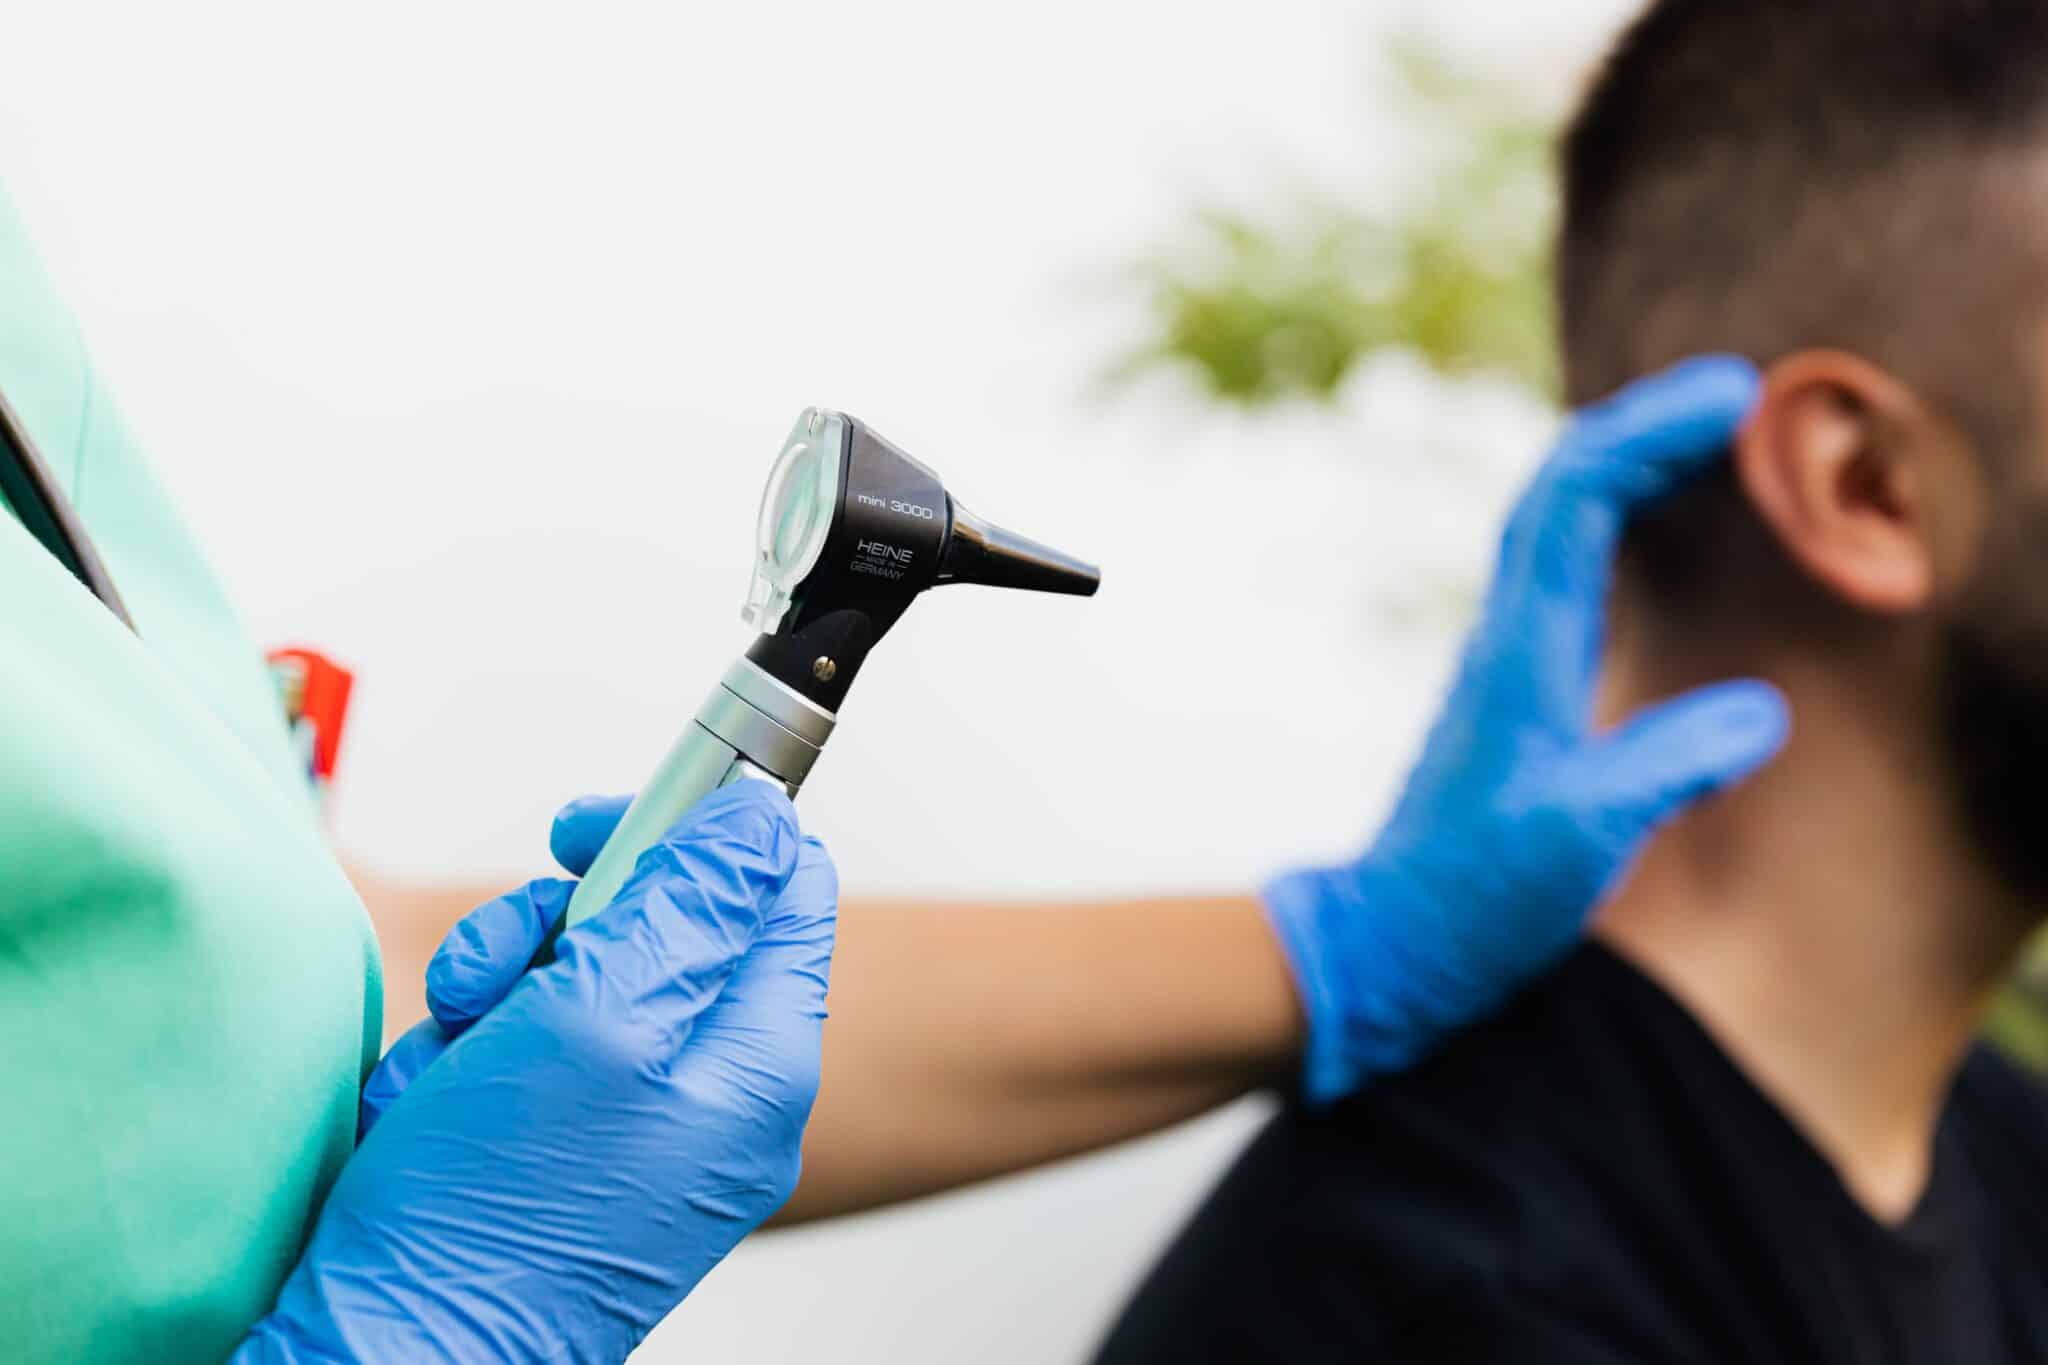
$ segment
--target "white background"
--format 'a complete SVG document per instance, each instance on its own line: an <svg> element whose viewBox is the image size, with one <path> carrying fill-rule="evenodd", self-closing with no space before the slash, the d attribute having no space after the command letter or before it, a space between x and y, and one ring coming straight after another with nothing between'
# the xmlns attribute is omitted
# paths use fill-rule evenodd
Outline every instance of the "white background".
<svg viewBox="0 0 2048 1365"><path fill-rule="evenodd" d="M805 820L834 846L848 891L1072 896L1134 889L1239 889L1280 865L1353 847L1387 799L1444 671L1456 620L1439 605L1482 572L1495 520L1547 428L1540 408L1482 383L1448 387L1397 356L1366 368L1331 409L1221 415L1169 383L1103 404L1089 381L1137 333L1113 268L1202 199L1244 204L1297 183L1367 194L1398 176L1404 145L1371 117L1373 34L1419 23L1480 60L1565 92L1626 5L1618 0L1558 4L1086 3L421 4L7 5L0 169L84 323L100 363L263 642L310 641L361 671L337 814L341 842L392 873L512 879L542 871L548 815L568 795L635 784L747 636L737 620L759 482L801 405L845 406L936 467L977 511L1104 563L1103 595L1087 603L955 588L922 601L872 661L804 798ZM1175 1134L1025 1180L743 1247L651 1341L649 1360L1032 1362L1080 1359L1145 1263L1261 1112L1251 1103Z"/></svg>

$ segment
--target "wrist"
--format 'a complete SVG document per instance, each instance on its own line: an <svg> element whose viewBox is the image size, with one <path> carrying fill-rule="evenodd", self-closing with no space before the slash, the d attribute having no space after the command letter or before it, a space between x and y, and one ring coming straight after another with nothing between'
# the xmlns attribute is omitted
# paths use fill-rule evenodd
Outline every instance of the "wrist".
<svg viewBox="0 0 2048 1365"><path fill-rule="evenodd" d="M1398 878L1378 876L1368 862L1341 867L1297 870L1274 878L1261 889L1261 906L1288 964L1308 1028L1297 1084L1304 1099L1314 1107L1336 1102L1375 1077L1405 1068L1433 1043L1436 1035L1410 1005L1420 964L1412 962L1389 930L1408 915L1402 908L1411 898L1399 889Z"/></svg>
<svg viewBox="0 0 2048 1365"><path fill-rule="evenodd" d="M1238 1075L1250 1090L1290 1086L1299 1073L1309 1034L1309 1021L1285 945L1274 932L1261 899L1240 895L1218 903L1217 923L1205 927L1204 936L1218 955L1218 982L1214 985L1194 984L1205 1000L1199 1011L1204 1022L1189 1029L1187 1036L1197 1039L1206 1029L1214 1039L1205 1059L1220 1072Z"/></svg>

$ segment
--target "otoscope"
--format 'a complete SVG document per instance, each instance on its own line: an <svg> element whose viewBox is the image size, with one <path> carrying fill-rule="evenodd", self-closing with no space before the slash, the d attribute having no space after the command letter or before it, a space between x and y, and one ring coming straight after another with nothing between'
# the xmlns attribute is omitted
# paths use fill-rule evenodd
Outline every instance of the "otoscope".
<svg viewBox="0 0 2048 1365"><path fill-rule="evenodd" d="M761 634L729 669L632 803L573 894L564 921L572 926L608 905L645 851L706 793L743 777L771 781L794 798L835 727L838 710L868 653L922 591L937 584L968 583L1087 596L1100 586L1097 568L977 518L945 489L938 475L848 414L811 407L800 416L770 474L759 514L754 570L742 616Z"/></svg>

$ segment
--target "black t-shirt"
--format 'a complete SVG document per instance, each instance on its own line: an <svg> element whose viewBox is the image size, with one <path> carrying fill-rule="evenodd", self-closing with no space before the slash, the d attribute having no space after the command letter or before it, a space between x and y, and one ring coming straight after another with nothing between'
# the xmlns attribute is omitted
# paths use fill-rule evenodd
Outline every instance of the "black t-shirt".
<svg viewBox="0 0 2048 1365"><path fill-rule="evenodd" d="M1939 1130L1929 1189L1900 1226L1876 1223L1850 1195L1831 1167L1671 997L1607 949L1589 944L1508 1007L1419 1066L1321 1114L1286 1111L1247 1150L1144 1284L1105 1346L1098 1365L1240 1361L1618 1365L1804 1362L1966 1365L2048 1362L2048 1103L2031 1078L1983 1048L1972 1054L1956 1081Z"/></svg>

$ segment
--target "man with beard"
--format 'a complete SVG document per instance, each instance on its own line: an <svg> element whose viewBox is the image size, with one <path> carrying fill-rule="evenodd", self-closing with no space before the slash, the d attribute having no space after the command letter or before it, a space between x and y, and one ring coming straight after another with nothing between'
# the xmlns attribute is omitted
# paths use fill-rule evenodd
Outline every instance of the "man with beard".
<svg viewBox="0 0 2048 1365"><path fill-rule="evenodd" d="M2048 842L2037 830L2048 751L2048 418L2048 9L2028 0L1659 0L1629 31L1594 84L1565 142L1560 301L1570 392L1583 399L1694 351L1735 351L1761 364L1762 392L1724 471L1636 527L1619 566L1595 709L1604 720L1707 680L1747 673L1772 680L1791 701L1794 734L1782 756L1750 784L1688 814L1652 841L1582 947L1500 1013L1414 1069L1325 1110L1286 1112L1247 1152L1157 1268L1105 1348L1104 1361L2016 1362L2048 1360L2048 1111L2031 1080L1972 1041L1981 1007L2048 905ZM1312 873L1275 887L1276 904L1317 891Z"/></svg>

